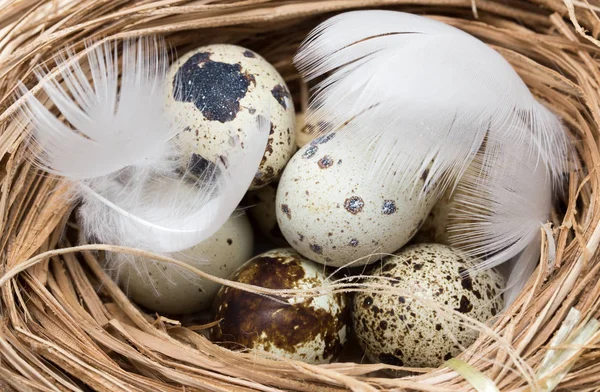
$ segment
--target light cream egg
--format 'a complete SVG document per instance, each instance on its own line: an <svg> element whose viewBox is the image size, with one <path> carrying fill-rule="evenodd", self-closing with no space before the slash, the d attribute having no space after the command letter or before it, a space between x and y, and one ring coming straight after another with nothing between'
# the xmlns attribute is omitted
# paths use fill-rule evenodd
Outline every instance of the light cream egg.
<svg viewBox="0 0 600 392"><path fill-rule="evenodd" d="M170 315L194 313L210 307L215 296L221 285L198 276L175 265L144 258L127 256L122 254L110 254L109 259L109 266L117 271L117 280L125 292L135 302L152 311ZM171 256L204 272L225 279L236 269L250 258L253 252L253 235L249 220L244 212L237 210L213 236L193 247Z"/></svg>
<svg viewBox="0 0 600 392"><path fill-rule="evenodd" d="M360 344L371 361L406 367L438 367L445 361L456 356L475 341L479 333L476 329L462 323L451 315L454 310L482 323L499 314L504 305L502 295L505 285L504 277L494 269L471 275L466 271L475 265L472 260L463 257L451 247L438 244L420 244L405 248L389 258L364 281L365 285L374 284L398 291L358 292L354 298L352 306L353 325ZM444 317L433 308L415 298L422 298L436 303L449 311Z"/></svg>
<svg viewBox="0 0 600 392"><path fill-rule="evenodd" d="M352 266L364 265L380 259L382 254L392 253L407 243L417 231L427 216L435 200L430 194L421 195L427 177L428 169L421 174L417 184L408 184L404 186L387 186L382 178L372 177L364 160L361 146L354 149L338 143L336 133L329 133L314 140L299 150L289 162L279 183L276 200L277 218L281 231L291 246L307 258L326 265L337 267L353 262Z"/></svg>
<svg viewBox="0 0 600 392"><path fill-rule="evenodd" d="M185 131L179 134L177 140L185 157L189 157L186 162L188 170L199 176L225 152L235 148L244 148L244 141L253 136L252 129L248 124L254 124L257 116L265 116L271 120L271 128L265 152L250 189L259 188L277 179L295 150L295 114L293 102L287 86L275 68L257 53L239 46L223 44L215 44L198 48L182 56L172 64L167 74L167 110L186 126Z"/></svg>

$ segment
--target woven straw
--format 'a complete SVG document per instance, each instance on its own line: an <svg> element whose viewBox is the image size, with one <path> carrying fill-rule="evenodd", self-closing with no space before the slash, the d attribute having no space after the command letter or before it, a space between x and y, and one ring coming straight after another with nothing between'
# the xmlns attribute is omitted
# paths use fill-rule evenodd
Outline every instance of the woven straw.
<svg viewBox="0 0 600 392"><path fill-rule="evenodd" d="M312 0L242 0L159 0L0 0L0 242L1 256L0 391L193 391L273 391L480 390L488 383L489 390L598 390L600 383L600 335L595 319L600 316L600 258L596 252L600 238L600 156L597 143L600 124L600 71L595 60L600 54L599 42L595 38L600 32L600 2L547 0ZM439 368L400 378L382 377L381 366L348 362L320 366L260 358L250 354L232 352L212 344L197 331L207 326L185 327L178 321L141 313L103 271L92 249L110 249L106 246L70 247L75 241L63 232L74 225L69 220L71 208L64 184L55 178L40 175L28 161L23 143L25 131L15 117L15 88L19 79L33 88L32 69L68 45L81 50L85 39L159 34L181 53L201 44L219 42L235 43L254 49L275 65L286 80L299 107L305 106L300 80L290 60L307 32L330 14L365 7L388 8L429 15L460 28L490 44L512 64L539 99L547 103L567 123L577 149L580 169L572 173L562 207L554 213L554 242L544 236L541 263L518 300L489 327L479 326L483 331L476 343L456 359ZM556 260L551 258L555 242Z"/></svg>

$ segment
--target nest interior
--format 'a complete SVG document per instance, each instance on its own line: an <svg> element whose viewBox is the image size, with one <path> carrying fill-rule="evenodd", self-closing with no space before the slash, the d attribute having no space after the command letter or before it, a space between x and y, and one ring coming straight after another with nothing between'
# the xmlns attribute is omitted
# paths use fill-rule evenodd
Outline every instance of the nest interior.
<svg viewBox="0 0 600 392"><path fill-rule="evenodd" d="M0 242L1 256L0 390L30 391L181 391L186 390L247 391L421 390L438 391L479 389L470 374L483 375L501 390L592 390L600 384L599 334L593 322L600 314L600 260L596 253L600 239L599 175L600 72L595 59L600 53L600 44L595 38L600 32L600 5L597 1L521 0L371 0L244 0L240 1L182 0L62 0L50 1L24 0L0 3ZM175 320L143 314L103 271L92 247L72 249L73 241L63 234L72 206L68 196L68 185L53 177L40 175L28 159L24 126L15 118L19 102L14 99L18 80L33 88L33 68L67 45L80 50L87 39L161 35L180 53L207 43L235 43L256 50L275 66L286 80L299 108L303 107L300 80L291 59L307 32L333 13L368 7L392 9L428 15L463 29L493 46L512 64L536 96L563 118L577 149L578 169L571 173L562 209L554 215L553 242L544 237L541 263L517 301L498 318L494 325L460 356L469 372L447 366L407 377L383 378L373 373L383 366L343 362L320 366L257 358L250 354L232 352L212 344L200 334Z"/></svg>

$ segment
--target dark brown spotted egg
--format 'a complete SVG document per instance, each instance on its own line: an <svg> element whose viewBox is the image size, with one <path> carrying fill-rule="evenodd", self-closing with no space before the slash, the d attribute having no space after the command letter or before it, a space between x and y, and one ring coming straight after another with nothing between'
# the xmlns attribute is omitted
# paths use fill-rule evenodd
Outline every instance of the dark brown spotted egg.
<svg viewBox="0 0 600 392"><path fill-rule="evenodd" d="M276 213L276 205L275 203L277 187L277 183L272 183L264 187L247 193L244 202L248 207L246 211L258 230L272 243L277 246L288 247L289 245L283 236L277 222Z"/></svg>
<svg viewBox="0 0 600 392"><path fill-rule="evenodd" d="M167 75L167 110L186 126L185 131L180 134L177 139L184 155L188 157L186 162L188 170L197 175L203 175L225 151L235 148L244 148L244 141L251 137L253 129L247 124L254 124L258 115L267 116L271 121L271 128L265 152L250 189L259 188L277 179L295 150L295 112L289 91L284 81L275 68L255 52L236 45L216 44L198 48L179 58L170 68Z"/></svg>
<svg viewBox="0 0 600 392"><path fill-rule="evenodd" d="M332 132L315 139L300 149L289 162L279 182L276 201L277 220L282 233L290 245L307 258L329 266L339 267L352 262L352 266L359 266L379 260L381 255L394 252L406 244L418 230L435 202L432 196L419 197L428 175L428 170L424 170L417 183L400 186L385 184L383 179L370 175L368 166L363 158L364 152L361 145L355 148L339 141L338 133Z"/></svg>
<svg viewBox="0 0 600 392"><path fill-rule="evenodd" d="M217 295L214 306L215 312L215 320L222 320L211 331L211 340L233 349L249 349L258 354L263 353L315 364L327 363L334 359L346 341L348 324L347 302L343 294L325 294L317 297L299 298L282 298L278 301L267 297L224 286ZM239 268L230 278L231 280L273 289L304 289L325 286L330 282L324 274L323 267L305 259L292 249L275 249L255 257Z"/></svg>
<svg viewBox="0 0 600 392"><path fill-rule="evenodd" d="M396 292L360 292L355 296L352 306L353 324L361 345L370 360L394 365L412 367L438 367L445 361L457 355L476 340L478 334L476 330L458 322L459 318L453 318L452 312L442 315L424 303L413 298L419 297L432 301L448 310L454 310L480 322L485 322L500 312L504 305L501 293L505 286L504 278L496 270L490 270L473 275L462 275L474 265L472 261L464 258L452 248L437 244L422 244L408 247L386 260L364 283L375 283L397 289ZM409 298L399 292L413 294Z"/></svg>

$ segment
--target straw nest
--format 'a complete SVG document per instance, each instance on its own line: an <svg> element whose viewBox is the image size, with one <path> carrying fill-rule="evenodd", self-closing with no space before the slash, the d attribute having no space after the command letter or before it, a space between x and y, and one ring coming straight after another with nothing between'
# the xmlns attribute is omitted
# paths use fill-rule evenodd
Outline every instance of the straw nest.
<svg viewBox="0 0 600 392"><path fill-rule="evenodd" d="M600 383L599 318L600 308L600 258L596 253L600 239L600 156L597 143L600 129L600 71L595 59L600 53L600 43L595 38L600 32L597 1L523 0L286 0L280 1L258 0L137 0L3 0L0 4L0 239L1 259L0 390L37 391L185 391L196 390L233 391L257 390L323 391L428 390L552 390L596 390ZM105 274L93 249L109 249L105 246L70 247L75 241L64 230L75 226L69 219L71 208L66 188L58 179L38 174L27 159L22 126L15 118L15 88L19 80L33 87L32 68L66 46L82 49L84 39L162 34L179 53L205 43L219 42L236 43L256 50L275 65L288 82L299 108L305 104L300 81L290 60L307 31L332 13L364 7L382 7L429 15L458 27L486 41L507 58L538 97L552 107L567 123L578 152L579 170L572 173L562 207L554 215L554 240L544 237L540 265L517 301L483 332L475 344L443 368L399 378L387 378L376 372L384 366L347 362L318 366L259 358L250 354L232 352L212 344L197 331L207 326L189 327L175 320L142 313Z"/></svg>

